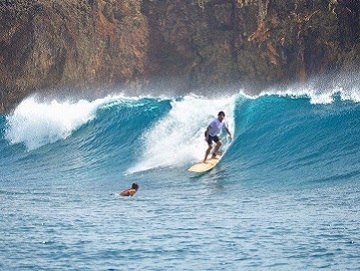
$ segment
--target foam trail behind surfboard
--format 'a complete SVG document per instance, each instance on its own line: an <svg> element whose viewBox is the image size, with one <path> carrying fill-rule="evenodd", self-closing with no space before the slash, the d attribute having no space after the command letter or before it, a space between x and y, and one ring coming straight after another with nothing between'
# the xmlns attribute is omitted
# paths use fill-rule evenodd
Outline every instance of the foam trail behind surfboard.
<svg viewBox="0 0 360 271"><path fill-rule="evenodd" d="M142 135L143 145L142 154L137 164L129 169L127 173L131 173L148 170L154 168L161 167L178 166L187 163L202 160L206 149L207 145L204 139L204 131L209 123L217 114L221 110L226 113L226 120L230 126L230 130L234 133L234 110L236 95L230 97L211 99L191 95L183 98L173 100L171 104L172 108L168 114L157 122L157 123ZM225 139L224 148L228 144Z"/></svg>

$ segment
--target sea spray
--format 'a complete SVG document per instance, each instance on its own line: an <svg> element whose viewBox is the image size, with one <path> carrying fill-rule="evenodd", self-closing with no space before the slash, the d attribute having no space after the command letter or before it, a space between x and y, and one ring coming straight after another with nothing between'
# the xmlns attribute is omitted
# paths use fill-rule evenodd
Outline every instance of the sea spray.
<svg viewBox="0 0 360 271"><path fill-rule="evenodd" d="M40 102L33 96L22 101L18 106L7 118L5 137L11 144L24 143L27 149L32 150L49 143L53 143L61 139L65 139L74 131L87 122L95 118L97 108L101 105L108 102L113 98L108 97L103 99L99 99L94 101L81 100L76 102L68 102L70 101L61 102L54 100L47 102Z"/></svg>
<svg viewBox="0 0 360 271"><path fill-rule="evenodd" d="M173 99L171 103L172 108L168 114L159 120L149 129L142 135L143 147L143 153L137 164L129 169L129 173L146 170L158 167L175 166L180 165L190 160L195 161L200 161L203 157L207 146L204 140L204 131L211 120L216 116L219 111L225 111L226 115L226 119L233 134L235 129L234 122L234 110L236 95L228 97L209 99L202 97L191 95L180 99Z"/></svg>

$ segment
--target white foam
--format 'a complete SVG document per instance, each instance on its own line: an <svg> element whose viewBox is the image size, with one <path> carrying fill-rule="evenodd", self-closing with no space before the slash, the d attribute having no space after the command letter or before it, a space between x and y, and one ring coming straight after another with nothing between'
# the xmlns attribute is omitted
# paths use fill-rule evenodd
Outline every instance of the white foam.
<svg viewBox="0 0 360 271"><path fill-rule="evenodd" d="M12 114L7 117L7 128L5 132L5 138L12 144L23 143L29 151L44 145L55 142L59 140L67 138L74 131L87 122L93 119L96 114L96 110L99 106L116 98L108 97L92 101L81 100L76 102L59 102L55 99L50 102L40 102L34 97L29 97L19 104Z"/></svg>
<svg viewBox="0 0 360 271"><path fill-rule="evenodd" d="M345 90L342 88L335 88L330 90L324 91L320 91L312 89L300 89L302 90L294 89L290 89L283 91L271 91L261 94L261 96L270 95L274 95L291 97L295 98L304 97L308 97L311 104L330 104L334 102L337 95L341 100L346 101L360 102L360 94L359 90Z"/></svg>
<svg viewBox="0 0 360 271"><path fill-rule="evenodd" d="M310 99L310 104L330 104L334 102L336 98L334 97L339 97L343 101L347 101L360 102L360 87L355 84L346 84L343 82L339 82L335 85L322 89L317 88L310 85L304 86L291 87L284 90L274 89L263 92L258 96L274 95L291 97L296 98L306 97Z"/></svg>
<svg viewBox="0 0 360 271"><path fill-rule="evenodd" d="M207 145L204 139L204 131L209 123L217 114L221 110L226 113L226 119L229 125L230 130L234 133L234 111L236 96L214 99L210 99L191 95L179 100L173 100L171 109L169 113L161 119L152 127L142 135L143 141L143 152L137 164L128 170L128 173L132 173L151 169L161 167L177 166L190 161L200 161L204 156Z"/></svg>

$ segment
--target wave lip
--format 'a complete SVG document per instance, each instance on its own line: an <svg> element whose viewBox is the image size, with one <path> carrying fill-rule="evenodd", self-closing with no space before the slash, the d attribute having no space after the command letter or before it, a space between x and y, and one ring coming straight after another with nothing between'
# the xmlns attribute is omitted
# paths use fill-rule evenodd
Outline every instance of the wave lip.
<svg viewBox="0 0 360 271"><path fill-rule="evenodd" d="M300 98L306 97L310 99L310 104L324 104L322 105L330 104L337 100L346 101L351 101L356 103L360 103L360 81L358 73L355 69L352 73L339 75L337 76L326 78L319 78L309 82L305 84L297 85L293 85L286 89L269 89L266 91L261 92L259 96L269 96L273 95L285 97Z"/></svg>
<svg viewBox="0 0 360 271"><path fill-rule="evenodd" d="M35 97L30 97L22 102L6 119L5 139L12 144L22 143L26 146L27 150L32 150L47 144L56 142L56 141L67 138L74 131L84 124L95 118L98 106L108 101L108 98L96 100L92 102L83 100L74 103L68 102L59 102L55 100L48 103L42 103L37 101Z"/></svg>

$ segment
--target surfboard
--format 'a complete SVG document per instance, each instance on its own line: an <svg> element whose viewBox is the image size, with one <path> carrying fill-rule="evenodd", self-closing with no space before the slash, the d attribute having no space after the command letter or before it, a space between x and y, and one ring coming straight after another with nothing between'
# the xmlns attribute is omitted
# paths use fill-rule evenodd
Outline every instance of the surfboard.
<svg viewBox="0 0 360 271"><path fill-rule="evenodd" d="M202 162L197 163L192 166L188 169L188 171L197 173L201 173L206 172L210 170L216 166L216 165L220 160L220 158L218 157L214 158L208 159L207 158L206 163Z"/></svg>

